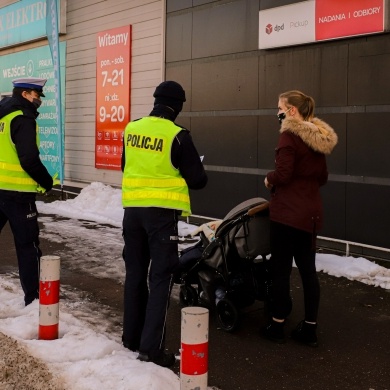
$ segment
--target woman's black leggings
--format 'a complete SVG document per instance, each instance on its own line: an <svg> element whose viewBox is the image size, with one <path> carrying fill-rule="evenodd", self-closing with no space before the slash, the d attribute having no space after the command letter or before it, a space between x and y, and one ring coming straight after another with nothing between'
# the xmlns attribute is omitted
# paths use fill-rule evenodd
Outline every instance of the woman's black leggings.
<svg viewBox="0 0 390 390"><path fill-rule="evenodd" d="M279 319L285 319L290 313L292 308L292 304L290 294L290 276L294 259L300 273L303 287L305 312L305 320L309 322L316 322L317 320L320 296L320 288L315 265L315 256L316 252L315 243L315 235L286 225L271 221L271 245L272 301L272 316Z"/></svg>

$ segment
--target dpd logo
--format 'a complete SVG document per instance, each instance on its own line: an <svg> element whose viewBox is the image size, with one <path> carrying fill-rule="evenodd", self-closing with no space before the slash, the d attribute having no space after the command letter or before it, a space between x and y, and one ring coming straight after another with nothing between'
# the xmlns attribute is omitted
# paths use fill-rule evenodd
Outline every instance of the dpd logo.
<svg viewBox="0 0 390 390"><path fill-rule="evenodd" d="M268 23L265 29L265 31L268 35L270 34L274 31L278 32L282 30L284 30L284 22L282 25L278 25L276 24L273 28L272 24Z"/></svg>
<svg viewBox="0 0 390 390"><path fill-rule="evenodd" d="M266 26L265 30L268 35L272 33L273 29L272 25L270 23Z"/></svg>

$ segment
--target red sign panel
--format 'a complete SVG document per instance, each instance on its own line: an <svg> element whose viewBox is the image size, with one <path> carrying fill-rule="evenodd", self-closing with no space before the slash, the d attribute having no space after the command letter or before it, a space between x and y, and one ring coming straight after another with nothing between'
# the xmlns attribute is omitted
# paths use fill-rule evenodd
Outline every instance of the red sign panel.
<svg viewBox="0 0 390 390"><path fill-rule="evenodd" d="M382 32L384 31L384 0L316 0L315 12L316 24L316 40L323 40L350 36L359 35Z"/></svg>
<svg viewBox="0 0 390 390"><path fill-rule="evenodd" d="M95 168L120 170L121 164L122 145L124 129L126 125L130 120L130 92L131 70L131 26L126 26L109 30L98 33L97 38L96 63L96 126L95 149Z"/></svg>

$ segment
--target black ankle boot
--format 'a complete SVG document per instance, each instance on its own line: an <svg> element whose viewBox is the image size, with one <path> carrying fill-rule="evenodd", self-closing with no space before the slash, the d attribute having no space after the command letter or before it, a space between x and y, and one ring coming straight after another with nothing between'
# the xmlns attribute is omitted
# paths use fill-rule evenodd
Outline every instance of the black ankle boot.
<svg viewBox="0 0 390 390"><path fill-rule="evenodd" d="M137 360L139 360L145 362L151 362L162 367L170 367L174 365L176 360L174 354L172 353L163 352L157 356L151 357L147 354L143 353L139 353Z"/></svg>
<svg viewBox="0 0 390 390"><path fill-rule="evenodd" d="M312 347L318 347L318 342L316 332L317 324L306 323L303 319L292 332L291 335L292 339Z"/></svg>
<svg viewBox="0 0 390 390"><path fill-rule="evenodd" d="M285 343L284 326L285 322L277 322L272 319L271 319L267 325L263 328L262 332L264 337L272 341L280 344Z"/></svg>

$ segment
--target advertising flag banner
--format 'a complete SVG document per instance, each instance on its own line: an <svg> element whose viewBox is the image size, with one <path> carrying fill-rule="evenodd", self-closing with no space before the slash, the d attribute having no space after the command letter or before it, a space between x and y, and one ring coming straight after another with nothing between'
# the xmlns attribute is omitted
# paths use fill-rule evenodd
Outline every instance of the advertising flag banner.
<svg viewBox="0 0 390 390"><path fill-rule="evenodd" d="M57 102L56 95L58 90L55 85L55 74L50 49L48 45L42 47L26 50L11 54L1 56L0 79L0 91L5 94L10 94L12 90L12 80L18 77L36 77L48 79L43 89L45 96L42 100L42 104L39 109L39 115L37 119L39 137L40 139L40 157L43 163L51 175L59 174L61 167L61 162L60 151L63 156L63 151L59 143L59 133L57 113ZM59 54L62 66L61 73L61 101L65 101L64 96L65 74L64 63L65 65L66 42L59 43ZM64 119L63 105L61 115Z"/></svg>
<svg viewBox="0 0 390 390"><path fill-rule="evenodd" d="M46 17L46 31L49 43L54 70L55 102L55 106L57 119L58 139L57 145L58 151L57 153L59 157L59 170L58 174L61 185L63 184L64 174L64 160L63 156L64 142L64 130L63 132L64 125L62 119L62 110L61 87L60 62L59 47L59 34L58 23L57 0L47 0Z"/></svg>
<svg viewBox="0 0 390 390"><path fill-rule="evenodd" d="M98 33L97 37L96 58L96 125L95 148L95 167L102 169L121 170L121 158L123 147L123 136L125 127L130 120L131 58L131 25L108 30Z"/></svg>

